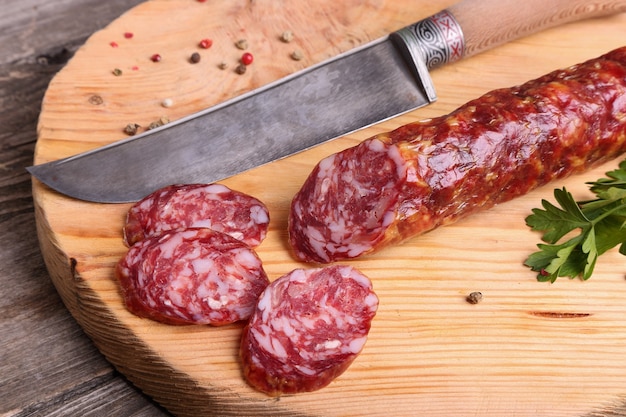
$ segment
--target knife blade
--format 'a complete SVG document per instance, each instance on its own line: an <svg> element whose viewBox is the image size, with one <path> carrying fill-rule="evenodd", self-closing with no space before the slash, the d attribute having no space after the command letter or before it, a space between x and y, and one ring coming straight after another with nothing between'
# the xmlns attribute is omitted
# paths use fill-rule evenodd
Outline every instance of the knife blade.
<svg viewBox="0 0 626 417"><path fill-rule="evenodd" d="M91 201L120 202L133 201L163 186L174 183L213 182L309 148L326 141L432 101L434 97L426 96L391 43L383 41L363 48L368 66L361 65L364 55L350 53L221 104L202 112L104 147L72 157L28 168L33 175L52 188L70 196ZM376 105L358 94L365 90L376 99ZM349 117L336 117L337 109L348 109ZM300 104L296 107L289 98L295 90Z"/></svg>
<svg viewBox="0 0 626 417"><path fill-rule="evenodd" d="M32 175L56 191L78 199L104 203L119 203L136 201L158 188L175 183L214 182L288 156L436 101L436 93L429 75L430 70L541 29L584 18L602 16L626 10L626 2L611 2L596 8L585 7L585 0L527 0L520 9L517 0L465 0L452 7L380 39L208 109L146 132L85 153L26 168ZM501 22L485 34L484 20Z"/></svg>

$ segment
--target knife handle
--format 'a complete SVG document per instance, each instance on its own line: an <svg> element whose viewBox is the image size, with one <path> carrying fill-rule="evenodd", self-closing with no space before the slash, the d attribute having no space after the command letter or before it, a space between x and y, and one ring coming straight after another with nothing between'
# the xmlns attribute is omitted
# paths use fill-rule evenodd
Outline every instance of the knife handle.
<svg viewBox="0 0 626 417"><path fill-rule="evenodd" d="M584 19L605 16L626 11L626 1L606 0L591 1L587 0L466 0L452 6L448 9L455 18L463 30L465 41L465 57L471 56L499 45L555 26Z"/></svg>
<svg viewBox="0 0 626 417"><path fill-rule="evenodd" d="M443 11L394 33L396 38L401 38L406 43L412 44L409 48L421 55L422 62L429 70L447 63L471 56L505 43L559 25L585 19L610 15L626 11L626 0L464 0Z"/></svg>

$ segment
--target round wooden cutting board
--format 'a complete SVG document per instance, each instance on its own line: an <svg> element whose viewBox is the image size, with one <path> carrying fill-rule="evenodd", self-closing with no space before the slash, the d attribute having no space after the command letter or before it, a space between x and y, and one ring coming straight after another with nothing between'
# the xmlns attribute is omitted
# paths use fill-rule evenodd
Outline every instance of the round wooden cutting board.
<svg viewBox="0 0 626 417"><path fill-rule="evenodd" d="M324 389L312 393L271 398L252 390L243 379L237 353L242 324L216 328L204 326L169 326L133 316L124 308L112 269L126 251L121 232L127 204L94 204L65 197L33 180L39 240L51 276L69 310L106 357L137 386L178 416L263 416L467 416L569 416L626 414L626 262L615 250L602 256L590 281L561 279L554 284L540 283L523 263L541 237L525 227L524 219L543 197L552 201L553 188L565 186L579 199L589 196L585 181L595 180L618 165L616 160L585 174L552 184L514 201L365 258L347 262L370 276L381 303L363 352L345 373ZM312 2L260 0L153 0L136 7L93 36L53 80L43 101L35 163L41 163L76 154L124 138L123 128L130 122L145 126L163 117L174 120L320 61L438 12L453 1L319 0ZM440 100L432 105L363 130L314 149L223 181L225 185L260 198L271 209L270 233L258 250L271 281L303 264L293 261L286 241L286 222L290 200L315 164L324 157L371 136L419 119L442 115L489 90L521 83L558 68L584 61L626 44L626 14L566 25L531 36L432 72ZM243 38L256 59L242 76L233 71L242 52L233 44ZM471 291L483 292L483 301L473 306L464 300ZM278 37L289 29L295 36L291 43L282 42ZM210 50L197 45L204 37L214 40ZM201 54L200 63L188 62L193 51ZM301 61L290 58L295 49L303 52ZM151 62L152 54L161 54L161 62Z"/></svg>

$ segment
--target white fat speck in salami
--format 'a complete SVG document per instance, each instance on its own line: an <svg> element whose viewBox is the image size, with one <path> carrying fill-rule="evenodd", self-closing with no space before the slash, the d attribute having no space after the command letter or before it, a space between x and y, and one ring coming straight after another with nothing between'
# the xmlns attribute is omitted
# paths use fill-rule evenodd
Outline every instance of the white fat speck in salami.
<svg viewBox="0 0 626 417"><path fill-rule="evenodd" d="M128 212L124 229L124 240L129 247L146 237L160 234L166 231L201 227L208 228L228 234L252 247L258 246L266 236L269 223L269 212L266 206L256 198L229 188L220 184L179 184L165 187L152 193L133 205Z"/></svg>
<svg viewBox="0 0 626 417"><path fill-rule="evenodd" d="M134 314L168 324L207 324L217 326L248 319L255 307L260 293L270 284L258 256L248 245L226 234L206 228L191 228L181 231L169 231L157 236L148 237L132 246L117 265L116 272L127 308Z"/></svg>
<svg viewBox="0 0 626 417"><path fill-rule="evenodd" d="M297 269L271 283L260 296L255 310L243 332L240 353L246 379L253 388L272 396L314 391L326 386L347 369L363 348L378 306L378 298L373 291L371 281L359 271L349 266L335 265L317 269Z"/></svg>

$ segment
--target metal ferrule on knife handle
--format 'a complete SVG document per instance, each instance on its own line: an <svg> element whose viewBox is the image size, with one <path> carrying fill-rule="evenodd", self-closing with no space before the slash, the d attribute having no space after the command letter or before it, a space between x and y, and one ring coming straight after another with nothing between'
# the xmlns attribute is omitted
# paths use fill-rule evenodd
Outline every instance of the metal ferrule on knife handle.
<svg viewBox="0 0 626 417"><path fill-rule="evenodd" d="M447 10L443 10L437 14L406 27L394 34L399 37L406 43L414 58L420 58L428 70L459 60L464 56L465 44L463 32L460 25L451 13Z"/></svg>
<svg viewBox="0 0 626 417"><path fill-rule="evenodd" d="M454 17L447 9L402 29L392 34L391 37L402 52L407 62L411 64L430 102L436 101L437 97L433 82L430 77L429 70L460 59L464 56L465 43L462 29Z"/></svg>

